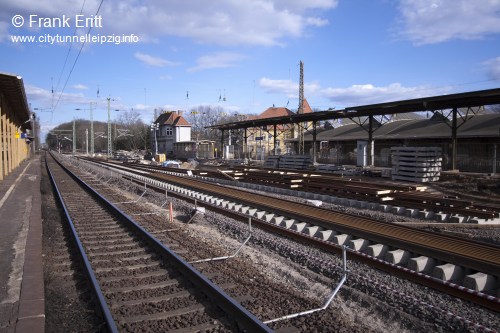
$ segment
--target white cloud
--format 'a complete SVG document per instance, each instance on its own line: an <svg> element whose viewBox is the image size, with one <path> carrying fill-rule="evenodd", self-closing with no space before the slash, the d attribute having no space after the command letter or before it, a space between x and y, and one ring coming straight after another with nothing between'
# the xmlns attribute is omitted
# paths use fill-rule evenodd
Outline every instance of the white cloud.
<svg viewBox="0 0 500 333"><path fill-rule="evenodd" d="M172 62L165 59L159 57L155 57L144 53L139 52L135 52L137 53L134 53L134 57L144 63L150 66L158 67L173 66L177 66L178 64L179 63Z"/></svg>
<svg viewBox="0 0 500 333"><path fill-rule="evenodd" d="M283 94L290 98L298 98L299 92L299 83L291 80L276 80L264 77L259 80L259 86L264 89L268 93L272 93ZM315 82L304 83L304 91L305 95L311 95L317 93L320 89L320 85Z"/></svg>
<svg viewBox="0 0 500 333"><path fill-rule="evenodd" d="M34 107L38 107L37 105L39 104L43 106L52 105L53 100L65 103L82 103L88 104L89 100L81 93L65 93L61 94L56 92L54 94L49 90L35 86L31 85L25 83L25 87L27 99L32 102Z"/></svg>
<svg viewBox="0 0 500 333"><path fill-rule="evenodd" d="M151 0L146 3L133 0L124 0L120 1L105 2L99 13L102 17L103 28L98 33L133 34L138 35L141 41L154 41L163 36L171 36L188 38L200 43L224 45L283 45L286 38L302 37L309 28L321 27L329 23L323 16L325 12L336 7L339 0L255 0L239 1L231 0L203 1ZM13 15L20 14L27 17L34 12L42 17L58 17L64 14L72 16L80 12L81 3L76 1L69 2L62 0L3 0L0 21L9 23ZM86 15L95 14L100 1L90 0L85 3L84 11Z"/></svg>
<svg viewBox="0 0 500 333"><path fill-rule="evenodd" d="M332 102L343 107L350 106L367 105L371 104L395 101L417 98L439 95L445 94L450 92L451 88L448 87L434 88L422 86L410 87L405 87L398 83L393 83L386 86L382 86L378 87L371 84L353 85L346 88L326 88L321 90L321 94Z"/></svg>
<svg viewBox="0 0 500 333"><path fill-rule="evenodd" d="M486 61L484 64L487 68L489 78L493 80L500 80L500 57L498 57Z"/></svg>
<svg viewBox="0 0 500 333"><path fill-rule="evenodd" d="M72 86L73 89L80 90L87 90L88 88L88 87L82 84L76 84Z"/></svg>
<svg viewBox="0 0 500 333"><path fill-rule="evenodd" d="M203 56L197 59L197 65L188 69L189 72L194 72L208 69L219 68L225 68L237 66L237 62L244 60L246 57L243 55L235 53L222 52Z"/></svg>
<svg viewBox="0 0 500 333"><path fill-rule="evenodd" d="M438 43L454 39L462 39L467 40L480 39L490 34L496 34L500 33L500 1L496 0L473 1L467 0L401 0L399 10L401 15L402 31L400 35L412 41L418 45L431 44Z"/></svg>
<svg viewBox="0 0 500 333"><path fill-rule="evenodd" d="M0 43L4 41L8 41L9 40L8 35L8 30L9 24L6 22L4 22L0 21Z"/></svg>

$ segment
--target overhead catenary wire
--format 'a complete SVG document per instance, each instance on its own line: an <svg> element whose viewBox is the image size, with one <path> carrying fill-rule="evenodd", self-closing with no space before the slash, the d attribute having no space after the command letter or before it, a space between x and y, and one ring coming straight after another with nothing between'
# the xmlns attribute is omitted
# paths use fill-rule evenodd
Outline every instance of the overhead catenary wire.
<svg viewBox="0 0 500 333"><path fill-rule="evenodd" d="M68 48L68 53L67 51L63 66L60 73L56 86L56 91L58 90L61 79L63 75L64 71L66 67L67 62L72 49L73 41L73 37ZM80 11L80 16L83 12L86 0L84 0ZM76 34L77 28L76 25L73 34L74 37ZM54 88L52 83L52 94L54 94ZM54 108L53 101L52 103L52 108Z"/></svg>
<svg viewBox="0 0 500 333"><path fill-rule="evenodd" d="M56 109L60 101L68 82L81 54L82 50L86 43L85 39L81 46L76 58L67 77L64 85L60 93L57 101L55 107L54 105L54 110ZM95 16L97 16L101 8L102 4L104 0L101 0L101 1L97 10L95 14ZM92 24L87 30L87 34L89 34L92 28Z"/></svg>

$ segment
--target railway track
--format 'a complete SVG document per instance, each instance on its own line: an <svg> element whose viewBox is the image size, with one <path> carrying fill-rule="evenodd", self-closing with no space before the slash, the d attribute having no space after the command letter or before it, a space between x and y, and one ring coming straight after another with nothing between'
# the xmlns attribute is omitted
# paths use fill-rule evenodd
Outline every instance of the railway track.
<svg viewBox="0 0 500 333"><path fill-rule="evenodd" d="M110 203L66 170L47 154L46 160L48 171L60 198L72 229L74 238L79 248L103 316L109 331L157 331L178 330L178 332L213 330L220 332L248 331L253 332L267 332L271 330L220 289L169 249L160 243Z"/></svg>
<svg viewBox="0 0 500 333"><path fill-rule="evenodd" d="M372 244L378 242L385 244L389 244L392 249L406 249L407 253L420 260L424 255L433 258L442 263L452 262L473 273L477 272L489 274L494 277L498 275L500 264L500 248L455 237L427 232L394 224L390 224L356 216L347 215L319 208L266 196L198 181L187 177L178 177L162 174L148 174L149 177L195 191L209 193L209 197L216 196L222 199L211 199L195 194L190 194L206 202L225 201L224 206L239 206L241 212L241 206L256 207L255 211L260 211L260 217L269 221L276 218L269 218L271 211L286 218L309 223L309 229L314 224L320 228L334 230L352 235L356 238L363 240L369 240ZM421 271L409 272L403 267L404 274L409 278L466 299L472 300L478 303L499 311L499 301L484 294L475 292L454 283L456 278L452 282L445 279L439 283L425 274L415 274ZM297 228L291 232L284 231L274 223L262 223L265 228L275 231L287 233L295 238L307 238L303 231ZM381 264L374 258L368 259L374 265L398 274L402 274L400 269L391 270L387 265ZM331 241L324 242L325 238L318 240L309 240L317 243L319 247L332 249ZM138 173L147 174L143 170Z"/></svg>
<svg viewBox="0 0 500 333"><path fill-rule="evenodd" d="M406 185L394 183L383 183L363 180L358 178L343 177L327 173L277 169L260 169L241 167L218 170L192 170L191 173L198 176L209 177L216 179L228 179L245 183L253 183L325 195L334 196L356 200L363 200L367 202L417 209L425 212L426 216L438 216L445 219L452 215L462 219L484 219L488 220L500 218L500 205L480 203L476 200L469 200L430 191L424 185ZM173 172L186 173L188 170L184 170L133 163L134 168L145 170L161 172L167 170Z"/></svg>

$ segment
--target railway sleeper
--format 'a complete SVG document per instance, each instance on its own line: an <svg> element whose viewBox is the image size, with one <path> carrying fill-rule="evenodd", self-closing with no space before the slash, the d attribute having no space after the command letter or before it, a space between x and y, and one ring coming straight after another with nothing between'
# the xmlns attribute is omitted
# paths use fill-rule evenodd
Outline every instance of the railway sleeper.
<svg viewBox="0 0 500 333"><path fill-rule="evenodd" d="M498 288L498 277L479 272L467 275L463 267L446 263L436 266L437 260L423 256L413 257L410 252L400 249L389 250L389 246L381 244L372 244L363 239L352 239L352 235L340 234L333 230L322 230L316 227L281 216L274 216L270 213L259 211L255 208L245 206L209 196L205 196L184 189L181 193L199 198L211 203L220 205L236 211L263 219L268 222L301 232L340 245L346 245L358 251L362 251L371 256L383 259L388 262L396 265L405 266L416 272L427 273L444 281L463 281L463 285L467 288L481 292ZM361 201L350 198L343 198L326 195L309 195L308 198L317 198L327 202L334 202L349 206L367 208L406 216L460 223L496 223L498 219L488 220L474 217L424 209L410 208L382 203ZM268 191L268 186L260 185L256 188ZM304 193L287 190L292 195L291 191L304 197ZM177 186L166 186L176 190L182 190Z"/></svg>

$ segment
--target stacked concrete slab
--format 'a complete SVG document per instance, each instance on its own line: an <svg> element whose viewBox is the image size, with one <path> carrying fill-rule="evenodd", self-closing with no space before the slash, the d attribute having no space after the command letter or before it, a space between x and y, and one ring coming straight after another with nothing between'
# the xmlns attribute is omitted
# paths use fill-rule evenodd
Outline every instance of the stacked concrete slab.
<svg viewBox="0 0 500 333"><path fill-rule="evenodd" d="M392 161L392 179L415 182L429 182L439 180L441 169L442 156L441 153L441 148L437 147L391 147Z"/></svg>
<svg viewBox="0 0 500 333"><path fill-rule="evenodd" d="M308 168L311 164L311 160L310 156L304 155L284 155L280 157L279 164L279 168L282 169L292 169L303 170L308 169Z"/></svg>
<svg viewBox="0 0 500 333"><path fill-rule="evenodd" d="M266 158L264 162L264 168L278 168L280 159L280 156L278 155L271 155L267 157Z"/></svg>

